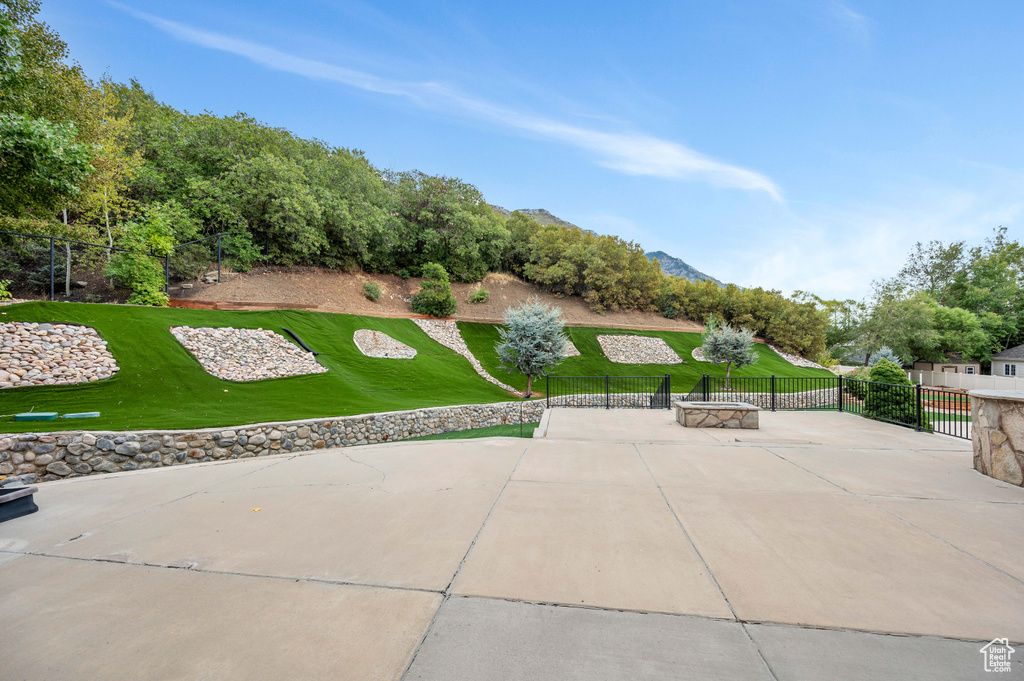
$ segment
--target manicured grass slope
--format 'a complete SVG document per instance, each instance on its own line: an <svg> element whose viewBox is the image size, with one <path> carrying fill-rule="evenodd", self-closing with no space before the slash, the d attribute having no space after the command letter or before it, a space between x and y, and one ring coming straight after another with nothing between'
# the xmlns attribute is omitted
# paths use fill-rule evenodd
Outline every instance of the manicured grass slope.
<svg viewBox="0 0 1024 681"><path fill-rule="evenodd" d="M521 428L517 422L516 424L505 424L462 431L454 431L413 438L405 441L422 440L438 440L469 439L491 437L518 437L531 438L539 423L524 423Z"/></svg>
<svg viewBox="0 0 1024 681"><path fill-rule="evenodd" d="M691 352L702 343L701 334L667 331L641 331L584 327L566 327L566 333L582 355L568 358L553 371L552 375L603 376L607 374L635 376L660 376L670 373L673 393L690 392L704 373L714 376L724 376L726 367L694 360ZM597 335L636 335L662 338L687 364L672 365L620 364L609 361L601 350ZM501 368L494 347L499 341L498 327L482 323L459 322L459 327L468 346L487 371L500 380L520 390L526 387L526 377ZM766 345L759 343L754 346L760 357L756 364L743 370L731 372L735 376L822 377L835 377L830 371L801 368L791 365ZM544 385L542 377L534 387L543 393Z"/></svg>
<svg viewBox="0 0 1024 681"><path fill-rule="evenodd" d="M112 378L95 383L70 386L45 386L0 390L0 415L31 410L67 412L101 411L99 419L63 420L52 422L14 422L13 418L0 418L0 432L91 429L197 428L398 410L441 405L480 403L509 400L515 397L478 377L467 360L430 339L412 321L296 311L233 312L69 303L27 303L0 308L0 321L57 322L84 324L98 329L121 368ZM272 329L280 334L282 325L295 331L312 348L320 353L318 360L329 369L327 373L242 383L224 381L209 375L167 330L176 325ZM418 350L412 361L367 358L356 349L351 336L359 328L377 329Z"/></svg>

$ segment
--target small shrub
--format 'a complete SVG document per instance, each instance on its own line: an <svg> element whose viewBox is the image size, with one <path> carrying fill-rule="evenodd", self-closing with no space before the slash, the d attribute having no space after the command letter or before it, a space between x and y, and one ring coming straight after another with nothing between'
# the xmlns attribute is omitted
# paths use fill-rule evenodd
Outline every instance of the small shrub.
<svg viewBox="0 0 1024 681"><path fill-rule="evenodd" d="M481 288L473 292L469 299L469 303L484 303L488 301L489 295L489 291Z"/></svg>
<svg viewBox="0 0 1024 681"><path fill-rule="evenodd" d="M12 296L8 289L8 288L12 282L9 280L0 280L0 301L10 300Z"/></svg>
<svg viewBox="0 0 1024 681"><path fill-rule="evenodd" d="M457 307L456 301L452 295L449 276L442 266L436 263L427 263L422 268L424 278L421 284L421 290L412 297L412 308L414 312L437 317L447 317L454 313Z"/></svg>
<svg viewBox="0 0 1024 681"><path fill-rule="evenodd" d="M379 284L372 282L364 282L362 289L365 297L374 302L376 302L380 299L381 291Z"/></svg>
<svg viewBox="0 0 1024 681"><path fill-rule="evenodd" d="M405 268L401 268L396 272L397 276L398 276L404 280L411 278L411 274L409 270Z"/></svg>
<svg viewBox="0 0 1024 681"><path fill-rule="evenodd" d="M870 377L864 411L865 416L908 424L916 424L917 412L916 394L913 385L901 367L882 357L870 370ZM926 414L922 412L922 427L931 430L931 424Z"/></svg>
<svg viewBox="0 0 1024 681"><path fill-rule="evenodd" d="M169 236L169 228L159 220L150 219L141 223L131 223L126 225L124 234L119 245L127 250L113 255L106 266L105 274L115 278L124 286L130 289L132 293L127 302L134 304L160 306L167 305L168 299L164 291L165 280L162 264L157 258L150 255L165 256L170 255L174 245L173 239Z"/></svg>
<svg viewBox="0 0 1024 681"><path fill-rule="evenodd" d="M852 396L863 400L867 394L867 385L858 381L870 381L870 370L866 367L859 367L843 375L843 379L855 379L849 382L844 382L844 391Z"/></svg>

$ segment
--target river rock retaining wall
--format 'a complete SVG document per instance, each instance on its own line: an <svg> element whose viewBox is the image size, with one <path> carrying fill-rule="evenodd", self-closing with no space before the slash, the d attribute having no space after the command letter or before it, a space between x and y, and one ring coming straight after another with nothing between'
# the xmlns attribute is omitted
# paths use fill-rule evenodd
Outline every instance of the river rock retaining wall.
<svg viewBox="0 0 1024 681"><path fill-rule="evenodd" d="M82 431L46 433L0 434L0 475L18 477L27 484L80 476L239 458L395 441L421 436L519 422L521 407L524 423L538 423L544 409L544 401L529 401L443 407L342 417L193 430L128 432Z"/></svg>

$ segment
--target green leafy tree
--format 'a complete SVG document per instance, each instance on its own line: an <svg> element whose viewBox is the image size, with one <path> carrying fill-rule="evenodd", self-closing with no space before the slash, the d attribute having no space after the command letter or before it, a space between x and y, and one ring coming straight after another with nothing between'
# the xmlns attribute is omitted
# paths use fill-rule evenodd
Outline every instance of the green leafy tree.
<svg viewBox="0 0 1024 681"><path fill-rule="evenodd" d="M508 244L509 234L502 219L492 210L476 187L456 178L437 177L415 172L386 174L392 192L392 208L400 221L390 239L387 256L394 269L416 269L428 262L440 264L458 282L480 281L489 271L497 270Z"/></svg>
<svg viewBox="0 0 1024 681"><path fill-rule="evenodd" d="M494 347L502 364L507 369L520 372L527 377L526 397L532 396L532 384L534 377L546 373L563 361L568 341L565 335L561 309L541 303L535 298L515 308L506 309L504 317L505 326L499 329L500 342Z"/></svg>
<svg viewBox="0 0 1024 681"><path fill-rule="evenodd" d="M265 153L254 158L241 160L222 176L212 181L198 181L193 184L196 205L212 227L211 232L224 231L247 233L258 240L268 236L271 242L271 258L289 264L307 261L326 249L327 243L322 227L322 210L308 184L302 167L290 159Z"/></svg>
<svg viewBox="0 0 1024 681"><path fill-rule="evenodd" d="M970 360L989 361L993 352L993 340L990 334L983 326L978 316L966 309L936 306L933 313L934 325L939 337L938 346L944 353L957 353Z"/></svg>
<svg viewBox="0 0 1024 681"><path fill-rule="evenodd" d="M56 210L64 202L79 193L79 185L92 169L90 164L91 150L84 145L75 143L76 132L73 124L53 124L43 119L32 119L19 114L0 114L0 212L17 218L27 213L43 214Z"/></svg>
<svg viewBox="0 0 1024 681"><path fill-rule="evenodd" d="M448 274L441 265L434 263L426 263L422 269L423 279L420 290L412 298L412 308L414 312L437 317L447 317L455 312L457 305L456 301L453 297Z"/></svg>
<svg viewBox="0 0 1024 681"><path fill-rule="evenodd" d="M753 350L754 336L753 331L743 328L738 329L721 322L716 317L712 317L707 320L702 337L702 348L706 361L716 364L726 364L726 378L725 389L728 390L731 371L733 367L740 369L752 365L758 361L759 355Z"/></svg>
<svg viewBox="0 0 1024 681"><path fill-rule="evenodd" d="M910 358L929 356L935 352L940 342L939 333L935 330L934 315L934 301L924 293L916 293L911 295L893 297L879 296L872 305L869 315L862 327L863 331L862 342L868 351L873 351L883 346L888 346L900 357Z"/></svg>
<svg viewBox="0 0 1024 681"><path fill-rule="evenodd" d="M502 256L501 270L523 277L524 269L530 262L531 256L531 242L542 226L535 219L520 211L514 211L504 224L509 234L509 238L506 249Z"/></svg>

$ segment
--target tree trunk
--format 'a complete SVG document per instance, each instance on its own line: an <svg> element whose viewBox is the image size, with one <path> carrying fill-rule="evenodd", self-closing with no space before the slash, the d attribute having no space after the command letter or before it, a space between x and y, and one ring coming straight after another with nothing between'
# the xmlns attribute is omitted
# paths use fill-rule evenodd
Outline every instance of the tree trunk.
<svg viewBox="0 0 1024 681"><path fill-rule="evenodd" d="M71 250L70 243L65 240L65 297L70 297L71 291ZM62 212L64 226L67 227L67 211L65 207Z"/></svg>
<svg viewBox="0 0 1024 681"><path fill-rule="evenodd" d="M104 215L109 247L113 247L113 238L110 225L109 212L109 208L107 202L107 190L104 188ZM111 251L107 249L106 256L109 263L111 255Z"/></svg>
<svg viewBox="0 0 1024 681"><path fill-rule="evenodd" d="M533 376L528 374L527 388L524 396L529 398L532 394L532 384Z"/></svg>
<svg viewBox="0 0 1024 681"><path fill-rule="evenodd" d="M727 370L726 375L725 390L728 391L729 389L729 384L731 368L731 361L727 363Z"/></svg>

